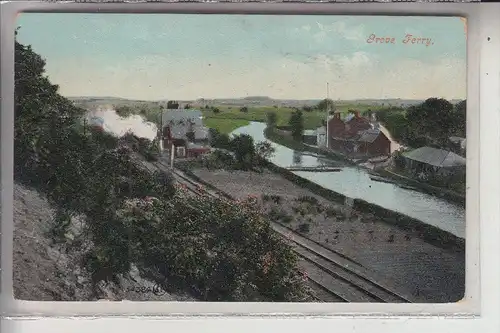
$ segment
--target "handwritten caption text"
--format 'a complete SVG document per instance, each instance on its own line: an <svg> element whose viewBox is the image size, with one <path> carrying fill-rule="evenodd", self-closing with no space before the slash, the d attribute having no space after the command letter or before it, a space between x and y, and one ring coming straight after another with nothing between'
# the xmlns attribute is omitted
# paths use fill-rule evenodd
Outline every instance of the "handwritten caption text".
<svg viewBox="0 0 500 333"><path fill-rule="evenodd" d="M372 44L395 44L400 42L406 45L413 45L413 44L429 46L434 44L433 38L427 38L415 36L411 34L406 34L404 38L400 40L393 37L387 36L381 37L374 35L376 34L371 34L366 41L367 43Z"/></svg>

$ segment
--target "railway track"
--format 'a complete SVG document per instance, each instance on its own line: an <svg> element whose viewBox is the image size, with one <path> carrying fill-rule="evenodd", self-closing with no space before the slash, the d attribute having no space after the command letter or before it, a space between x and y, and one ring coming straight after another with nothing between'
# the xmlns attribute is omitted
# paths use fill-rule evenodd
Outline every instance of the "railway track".
<svg viewBox="0 0 500 333"><path fill-rule="evenodd" d="M389 303L410 303L412 298L410 294L394 291L400 289L389 283L383 283L374 280L375 273L368 270L360 264L335 251L324 246L308 238L281 224L271 221L271 225L276 232L290 241L290 244L299 257L299 265L307 272L309 285L314 290L316 299L325 302L366 302ZM187 189L198 195L209 195L216 198L224 198L219 192L209 189L187 176L179 170L173 170L161 162L154 162L160 170L168 169L180 183L184 184Z"/></svg>

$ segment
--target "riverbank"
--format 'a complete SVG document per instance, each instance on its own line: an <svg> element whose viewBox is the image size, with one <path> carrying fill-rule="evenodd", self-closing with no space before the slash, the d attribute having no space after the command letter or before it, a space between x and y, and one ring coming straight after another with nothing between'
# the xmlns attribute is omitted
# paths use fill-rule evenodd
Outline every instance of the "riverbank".
<svg viewBox="0 0 500 333"><path fill-rule="evenodd" d="M368 202L360 199L354 199L353 208L365 212L369 212L380 218L385 222L393 225L404 231L419 235L420 238L433 245L444 249L449 249L461 252L465 252L465 240L441 229L405 215ZM343 204L347 196L325 188L315 183L303 178L288 170L270 163L266 166L272 171L281 175L286 179L323 197L329 200Z"/></svg>
<svg viewBox="0 0 500 333"><path fill-rule="evenodd" d="M282 130L265 127L264 134L265 138L271 141L296 151L305 152L312 152L340 162L346 165L355 165L355 163L350 160L343 155L339 153L330 152L322 149L306 145L304 143L295 141L291 137L284 135Z"/></svg>
<svg viewBox="0 0 500 333"><path fill-rule="evenodd" d="M443 188L420 182L420 181L401 175L386 168L381 168L383 169L378 169L371 172L373 174L388 178L408 186L414 187L420 191L432 195L442 198L450 202L458 204L465 208L466 196L451 190Z"/></svg>
<svg viewBox="0 0 500 333"><path fill-rule="evenodd" d="M367 168L366 170L371 174L394 180L396 184L410 186L421 192L441 198L453 203L461 205L461 207L465 207L465 196L451 190L426 184L414 179L400 175L384 168L373 170ZM291 137L287 136L278 129L274 130L270 128L266 128L264 132L266 139L294 150L304 152L312 152L323 155L336 160L342 161L345 165L358 166L360 165L340 153L327 152L323 149L318 148L293 140Z"/></svg>
<svg viewBox="0 0 500 333"><path fill-rule="evenodd" d="M189 172L198 180L213 188L223 191L227 196L242 199L250 195L257 196L263 213L268 215L272 219L304 234L309 238L325 246L340 252L382 275L394 280L413 293L418 302L451 302L459 300L463 296L465 267L464 252L450 247L441 247L428 242L418 228L400 228L402 221L386 221L389 217L382 218L380 211L373 209L372 205L355 199L354 211L350 217L345 216L343 201L345 197L339 194L330 193L331 197L326 196L326 192L319 193L306 186L303 182L299 185L282 174L268 169L261 173L252 172L196 169Z"/></svg>

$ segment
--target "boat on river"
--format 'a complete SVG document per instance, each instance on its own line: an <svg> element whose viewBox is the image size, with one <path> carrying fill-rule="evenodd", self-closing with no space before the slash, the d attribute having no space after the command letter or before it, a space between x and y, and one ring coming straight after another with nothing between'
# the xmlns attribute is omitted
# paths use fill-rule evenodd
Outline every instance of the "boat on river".
<svg viewBox="0 0 500 333"><path fill-rule="evenodd" d="M289 171L297 171L316 172L339 172L343 169L341 168L336 167L320 166L292 166L285 168Z"/></svg>
<svg viewBox="0 0 500 333"><path fill-rule="evenodd" d="M386 183L392 184L396 184L397 183L393 180L387 178L379 177L381 176L370 175L370 179L373 181L381 182Z"/></svg>

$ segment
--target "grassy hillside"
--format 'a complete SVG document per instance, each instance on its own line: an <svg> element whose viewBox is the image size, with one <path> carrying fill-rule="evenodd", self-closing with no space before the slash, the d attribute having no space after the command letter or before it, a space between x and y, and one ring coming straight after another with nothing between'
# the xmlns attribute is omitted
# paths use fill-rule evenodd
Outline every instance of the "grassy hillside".
<svg viewBox="0 0 500 333"><path fill-rule="evenodd" d="M52 84L45 72L45 61L28 46L16 42L15 49L16 64L15 69L15 180L20 189L38 193L52 213L42 214L17 214L15 224L22 227L21 234L33 225L44 224L48 228L42 232L32 232L31 237L36 237L36 242L17 244L16 289L24 296L31 291L22 288L27 280L34 297L43 294L43 299L66 299L72 295L74 300L89 299L74 289L65 293L57 288L46 289L46 276L54 274L53 279L63 284L68 278L81 284L72 286L92 293L92 298L110 298L107 294L98 293L98 284L109 283L125 288L123 280L132 275L152 278L164 288L183 291L198 299L208 301L309 301L305 280L297 266L298 258L289 245L276 234L265 217L248 202L236 204L219 199L196 196L177 186L169 173L147 164L144 158L131 149L130 136L118 138L94 128L81 126L86 111L58 93L58 86ZM57 259L49 253L55 246L63 252L76 254L70 262L60 267L50 268ZM154 119L159 109L140 105L134 111ZM31 278L32 272L42 272L43 282ZM79 282L77 271L84 271L86 286ZM22 195L14 210L24 210ZM24 253L37 253L26 263ZM52 246L37 246L42 243L50 242ZM47 265L47 271L39 265Z"/></svg>

